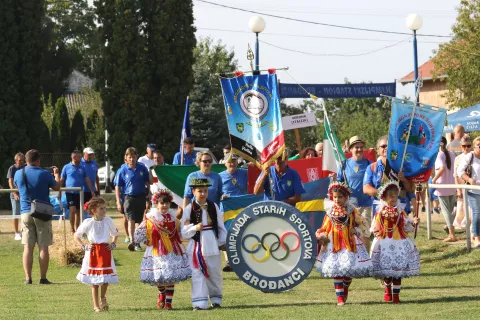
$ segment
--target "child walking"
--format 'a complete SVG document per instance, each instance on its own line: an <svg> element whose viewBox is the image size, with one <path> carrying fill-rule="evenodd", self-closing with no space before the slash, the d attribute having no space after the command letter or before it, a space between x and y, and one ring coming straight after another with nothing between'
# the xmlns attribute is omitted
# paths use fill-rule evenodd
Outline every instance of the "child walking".
<svg viewBox="0 0 480 320"><path fill-rule="evenodd" d="M223 219L223 215L216 204L207 199L208 195L208 187L212 185L207 178L191 179L189 186L191 186L195 200L185 208L181 222L181 230L183 239L190 239L187 248L187 253L192 271L192 300L193 310L203 310L208 309L209 298L213 308L217 308L221 307L222 299L222 292L223 280L221 272L221 259L220 250L225 250L225 245L227 232L224 226Z"/></svg>
<svg viewBox="0 0 480 320"><path fill-rule="evenodd" d="M92 286L92 294L94 309L95 312L108 311L109 307L106 296L107 289L109 284L119 283L112 254L112 250L116 248L116 244L118 233L113 221L110 217L106 216L106 204L104 199L100 197L93 197L89 202L85 203L84 208L93 217L84 220L75 233L75 241L85 250L85 254L80 272L78 273L77 278L81 282ZM89 243L84 243L82 240L85 234ZM98 299L99 287L101 300L99 305L99 297Z"/></svg>
<svg viewBox="0 0 480 320"><path fill-rule="evenodd" d="M135 231L134 238L140 243L145 243L146 248L140 269L140 281L158 288L157 308L161 309L172 310L172 301L174 293L174 284L191 278L191 271L185 251L179 235L179 222L176 218L176 211L170 208L172 196L168 190L161 190L152 196L152 201L156 208L151 210L147 213L146 218Z"/></svg>
<svg viewBox="0 0 480 320"><path fill-rule="evenodd" d="M414 225L419 223L419 218L413 218L413 220L407 216L398 199L400 188L397 181L388 181L378 190L378 195L380 203L377 207L377 213L372 228L375 238L372 244L371 255L373 266L373 273L376 278L383 279L383 284L385 289L384 296L384 302L400 303L401 278L405 277L418 275L420 271L420 262L419 253L412 239L409 238L407 232L414 231Z"/></svg>
<svg viewBox="0 0 480 320"><path fill-rule="evenodd" d="M316 231L316 238L322 246L317 259L316 269L324 277L334 279L334 285L336 293L338 306L343 306L348 298L349 290L353 278L366 277L370 277L372 273L372 264L369 255L365 246L361 240L361 236L365 236L365 230L361 230L364 226L364 218L360 215L355 207L349 202L349 198L351 191L347 185L339 182L332 183L327 191L331 200L333 200L333 206L327 211L321 228Z"/></svg>

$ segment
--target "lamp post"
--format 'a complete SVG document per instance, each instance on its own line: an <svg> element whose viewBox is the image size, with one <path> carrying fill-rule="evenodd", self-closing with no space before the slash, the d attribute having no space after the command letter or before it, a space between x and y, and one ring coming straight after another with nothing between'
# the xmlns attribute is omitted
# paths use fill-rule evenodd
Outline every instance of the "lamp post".
<svg viewBox="0 0 480 320"><path fill-rule="evenodd" d="M249 26L250 30L256 34L255 53L255 71L259 71L259 43L258 36L265 28L265 22L263 18L259 16L254 16L250 18L249 22Z"/></svg>
<svg viewBox="0 0 480 320"><path fill-rule="evenodd" d="M414 61L414 74L415 96L415 101L418 102L419 91L418 82L417 84L418 78L418 62L417 45L416 32L421 28L423 24L423 20L421 16L417 14L413 13L414 14L409 14L406 19L406 24L407 28L413 31L413 39Z"/></svg>

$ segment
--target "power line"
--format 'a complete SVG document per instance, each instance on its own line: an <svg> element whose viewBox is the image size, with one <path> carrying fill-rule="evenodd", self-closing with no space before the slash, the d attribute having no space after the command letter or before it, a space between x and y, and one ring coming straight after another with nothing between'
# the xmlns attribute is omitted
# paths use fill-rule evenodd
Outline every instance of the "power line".
<svg viewBox="0 0 480 320"><path fill-rule="evenodd" d="M323 26L339 28L351 30L356 30L361 31L383 33L389 34L406 35L411 35L410 33L389 31L383 30L363 28L354 27L323 23L287 17L269 14L255 11L241 8L224 5L204 0L196 0L196 1L234 10L251 13L257 14L270 17L292 21ZM421 34L417 34L417 36L434 37L447 38L451 38L451 36L435 35Z"/></svg>
<svg viewBox="0 0 480 320"><path fill-rule="evenodd" d="M313 53L292 49L287 48L276 45L260 40L259 41L265 44L282 50L287 51L303 54L311 56L326 56L347 57L355 57L368 55L400 44L410 39L412 37L408 37L408 38L402 40L391 45L386 46L376 49L365 52L357 53L348 53L344 54L330 53Z"/></svg>
<svg viewBox="0 0 480 320"><path fill-rule="evenodd" d="M300 38L298 37L309 38L327 39L340 40L345 40L364 41L387 42L394 42L398 39L386 39L364 38L338 37L320 36L311 35L293 34L274 33L262 32L262 36L268 35L271 36L282 36L293 37ZM252 31L235 30L229 29L207 28L197 27L197 31L198 30L218 31L222 32L243 33L252 35ZM421 41L421 43L436 43L441 44L447 42L435 41Z"/></svg>

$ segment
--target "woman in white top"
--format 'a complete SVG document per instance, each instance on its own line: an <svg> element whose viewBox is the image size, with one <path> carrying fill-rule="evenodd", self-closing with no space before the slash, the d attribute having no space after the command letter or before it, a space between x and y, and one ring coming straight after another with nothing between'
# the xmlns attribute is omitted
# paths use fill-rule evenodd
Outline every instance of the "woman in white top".
<svg viewBox="0 0 480 320"><path fill-rule="evenodd" d="M465 156L464 161L460 164L458 168L457 173L467 184L474 185L480 185L480 137L478 137L473 140L472 146L474 151L470 154L472 155ZM470 206L472 210L472 231L475 242L475 247L480 249L480 218L479 220L480 212L480 190L469 190L467 194ZM471 174L469 177L466 170L471 164Z"/></svg>
<svg viewBox="0 0 480 320"><path fill-rule="evenodd" d="M462 153L455 158L454 165L454 172L455 184L462 185L464 184L463 179L457 174L459 165L463 162L464 158L471 153L472 149L472 140L469 135L465 135L461 138L460 142ZM453 223L454 227L460 229L465 228L466 224L465 215L463 207L463 190L458 188L457 191L457 198L456 211L455 218Z"/></svg>

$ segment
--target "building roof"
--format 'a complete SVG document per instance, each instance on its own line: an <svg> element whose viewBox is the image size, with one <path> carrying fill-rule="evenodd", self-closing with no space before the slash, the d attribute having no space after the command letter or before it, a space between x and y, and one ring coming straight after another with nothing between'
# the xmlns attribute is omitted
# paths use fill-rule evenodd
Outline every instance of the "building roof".
<svg viewBox="0 0 480 320"><path fill-rule="evenodd" d="M424 80L432 80L433 78L433 71L435 66L433 62L433 59L430 59L430 60L423 64L418 68L418 73L420 78ZM398 81L404 85L409 83L413 83L414 81L414 72L412 71L401 79ZM447 76L447 75L440 75L436 77L440 79L448 77Z"/></svg>

